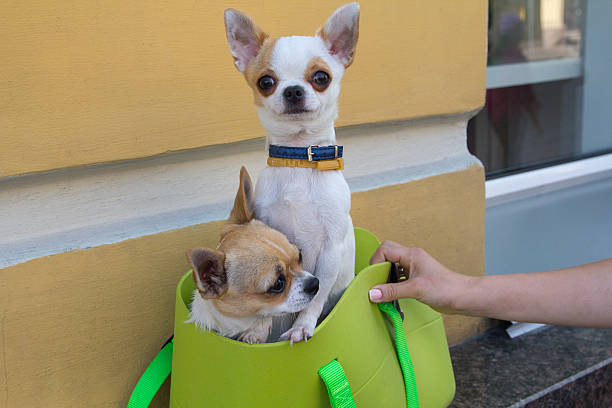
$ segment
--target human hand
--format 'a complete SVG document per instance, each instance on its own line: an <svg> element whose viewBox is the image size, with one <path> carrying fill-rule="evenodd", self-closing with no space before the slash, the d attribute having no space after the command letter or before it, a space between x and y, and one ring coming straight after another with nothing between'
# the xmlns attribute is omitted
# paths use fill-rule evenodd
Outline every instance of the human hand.
<svg viewBox="0 0 612 408"><path fill-rule="evenodd" d="M398 262L407 272L409 279L398 283L382 284L374 287L369 291L370 301L377 303L386 302L402 298L414 298L428 305L439 312L450 313L461 313L460 301L462 296L470 286L470 280L474 278L454 272L447 268L422 249L418 248L408 248L391 241L385 241L379 247L370 260L370 264L380 263L385 261Z"/></svg>

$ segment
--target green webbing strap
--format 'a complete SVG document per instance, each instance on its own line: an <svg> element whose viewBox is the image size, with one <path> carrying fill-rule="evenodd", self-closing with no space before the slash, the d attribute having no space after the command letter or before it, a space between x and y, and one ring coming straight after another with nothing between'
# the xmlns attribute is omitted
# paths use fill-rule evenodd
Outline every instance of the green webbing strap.
<svg viewBox="0 0 612 408"><path fill-rule="evenodd" d="M393 324L395 332L395 341L398 358L403 375L405 387L407 408L417 408L419 407L416 383L414 371L406 342L405 334L403 329L402 318L399 311L394 307L392 303L382 303L377 305L380 310L389 315ZM327 388L331 406L333 408L356 408L348 380L340 364L337 360L333 360L318 371Z"/></svg>
<svg viewBox="0 0 612 408"><path fill-rule="evenodd" d="M356 408L351 389L347 378L342 367L338 361L334 359L331 362L319 369L318 373L323 380L327 388L330 402L331 408Z"/></svg>
<svg viewBox="0 0 612 408"><path fill-rule="evenodd" d="M395 331L395 341L398 358L403 374L404 379L407 403L407 408L417 408L419 407L416 383L414 371L407 346L401 316L399 312L392 304L387 302L378 304L379 309L388 315L391 319L393 323Z"/></svg>
<svg viewBox="0 0 612 408"><path fill-rule="evenodd" d="M166 344L149 365L138 382L132 394L128 403L127 408L143 408L148 407L159 389L171 372L172 366L173 340Z"/></svg>

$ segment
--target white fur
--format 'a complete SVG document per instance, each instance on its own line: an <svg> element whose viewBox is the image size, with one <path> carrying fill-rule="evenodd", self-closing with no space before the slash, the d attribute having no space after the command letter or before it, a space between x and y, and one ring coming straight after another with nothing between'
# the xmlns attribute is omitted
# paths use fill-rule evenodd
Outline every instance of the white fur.
<svg viewBox="0 0 612 408"><path fill-rule="evenodd" d="M262 100L264 107L258 107L258 113L261 120L267 122L266 130L280 136L285 136L304 130L304 124L317 132L327 128L330 120L334 120L337 115L337 107L336 103L340 90L340 81L344 72L344 66L335 58L330 55L323 41L318 37L292 36L279 38L276 42L270 61L270 67L276 75L278 80L276 92ZM304 79L304 73L309 62L316 57L323 59L331 69L332 82L325 92L315 92L308 82ZM285 103L282 90L295 85L301 85L305 92L305 99L304 108L311 112L301 115L282 115L285 110Z"/></svg>
<svg viewBox="0 0 612 408"><path fill-rule="evenodd" d="M291 329L282 336L293 341L305 340L312 335L319 316L333 306L354 275L354 260L355 246L352 222L350 215L350 191L341 171L320 171L313 169L285 167L268 167L260 174L255 191L254 216L283 233L302 250L304 268L313 272L319 280L319 291L313 300L298 316ZM325 145L336 144L334 121L337 116L337 100L340 90L340 83L346 67L352 60L358 29L359 7L358 3L351 3L337 10L328 20L324 27L322 36L307 37L297 36L279 38L275 43L268 67L277 78L276 88L273 94L260 99L263 106L257 106L258 115L266 131L266 144L306 147L310 145ZM331 84L322 92L316 92L305 77L309 62L316 57L322 59L330 68ZM287 108L283 93L286 87L298 85L304 89L304 114L286 114ZM234 55L242 45L234 40L233 30L237 29L235 25L228 25L227 19L244 21L233 14L225 15L230 47Z"/></svg>
<svg viewBox="0 0 612 408"><path fill-rule="evenodd" d="M291 340L300 341L312 335L318 319L322 312L328 312L344 289L348 286L354 275L354 260L355 246L352 221L349 214L350 206L350 192L347 184L340 171L330 171L322 172L312 169L267 167L261 174L257 184L255 196L255 212L258 218L287 235L288 239L302 250L304 268L313 271L319 280L319 291L313 300L299 315L293 326L297 330L303 331Z"/></svg>
<svg viewBox="0 0 612 408"><path fill-rule="evenodd" d="M294 341L300 341L311 337L321 312L326 313L353 278L355 246L352 221L350 215L350 191L341 171L319 171L312 169L285 167L268 167L260 174L255 191L255 211L256 217L287 235L288 239L302 250L304 268L313 271L320 282L319 292L312 302L299 314L291 330L283 335ZM337 115L337 99L340 89L340 81L344 72L344 66L328 53L322 40L317 37L286 37L278 40L272 58L272 67L280 79L278 90L298 83L306 89L306 108L313 111L297 119L282 116L282 92L277 91L266 100L263 107L258 107L258 114L267 134L267 143L292 146L325 145L336 144L334 121ZM317 93L302 78L308 62L315 56L322 58L331 68L332 82L325 92Z"/></svg>
<svg viewBox="0 0 612 408"><path fill-rule="evenodd" d="M330 55L323 41L318 37L291 36L279 38L276 42L271 58L270 66L279 79L276 92L268 97L262 99L263 105L257 107L258 115L266 131L268 143L290 146L306 146L312 144L322 145L335 143L335 133L333 127L333 123L337 116L337 101L340 91L340 82L344 73L344 66L335 58ZM324 60L331 69L332 82L323 93L315 92L308 82L303 77L308 64L315 56ZM298 115L283 115L285 108L282 92L287 86L301 85L305 92L305 101L304 106L309 112Z"/></svg>
<svg viewBox="0 0 612 408"><path fill-rule="evenodd" d="M236 338L244 332L250 327L255 325L257 321L264 319L256 315L244 317L230 317L220 313L214 305L213 299L203 299L196 288L193 293L193 300L191 304L190 317L185 323L192 323L204 330L214 331L226 337ZM267 318L271 326L271 318Z"/></svg>

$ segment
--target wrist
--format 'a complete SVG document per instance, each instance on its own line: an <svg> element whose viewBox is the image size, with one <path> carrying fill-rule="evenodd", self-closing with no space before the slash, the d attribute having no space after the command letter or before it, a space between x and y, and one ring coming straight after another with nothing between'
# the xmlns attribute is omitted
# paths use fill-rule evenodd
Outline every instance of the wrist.
<svg viewBox="0 0 612 408"><path fill-rule="evenodd" d="M473 315L477 312L474 310L475 301L477 298L477 287L479 286L482 277L465 275L457 273L451 304L449 305L452 312L456 314Z"/></svg>

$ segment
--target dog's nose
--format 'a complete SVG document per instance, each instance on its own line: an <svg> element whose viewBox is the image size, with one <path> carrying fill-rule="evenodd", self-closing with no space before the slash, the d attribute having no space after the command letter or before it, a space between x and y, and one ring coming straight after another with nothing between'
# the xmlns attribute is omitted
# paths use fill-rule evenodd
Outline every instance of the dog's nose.
<svg viewBox="0 0 612 408"><path fill-rule="evenodd" d="M318 292L319 286L319 282L318 278L314 277L313 278L307 281L304 288L304 292L310 295L314 295Z"/></svg>
<svg viewBox="0 0 612 408"><path fill-rule="evenodd" d="M304 88L298 85L290 86L284 89L283 95L286 101L292 104L296 104L301 102L304 97Z"/></svg>

